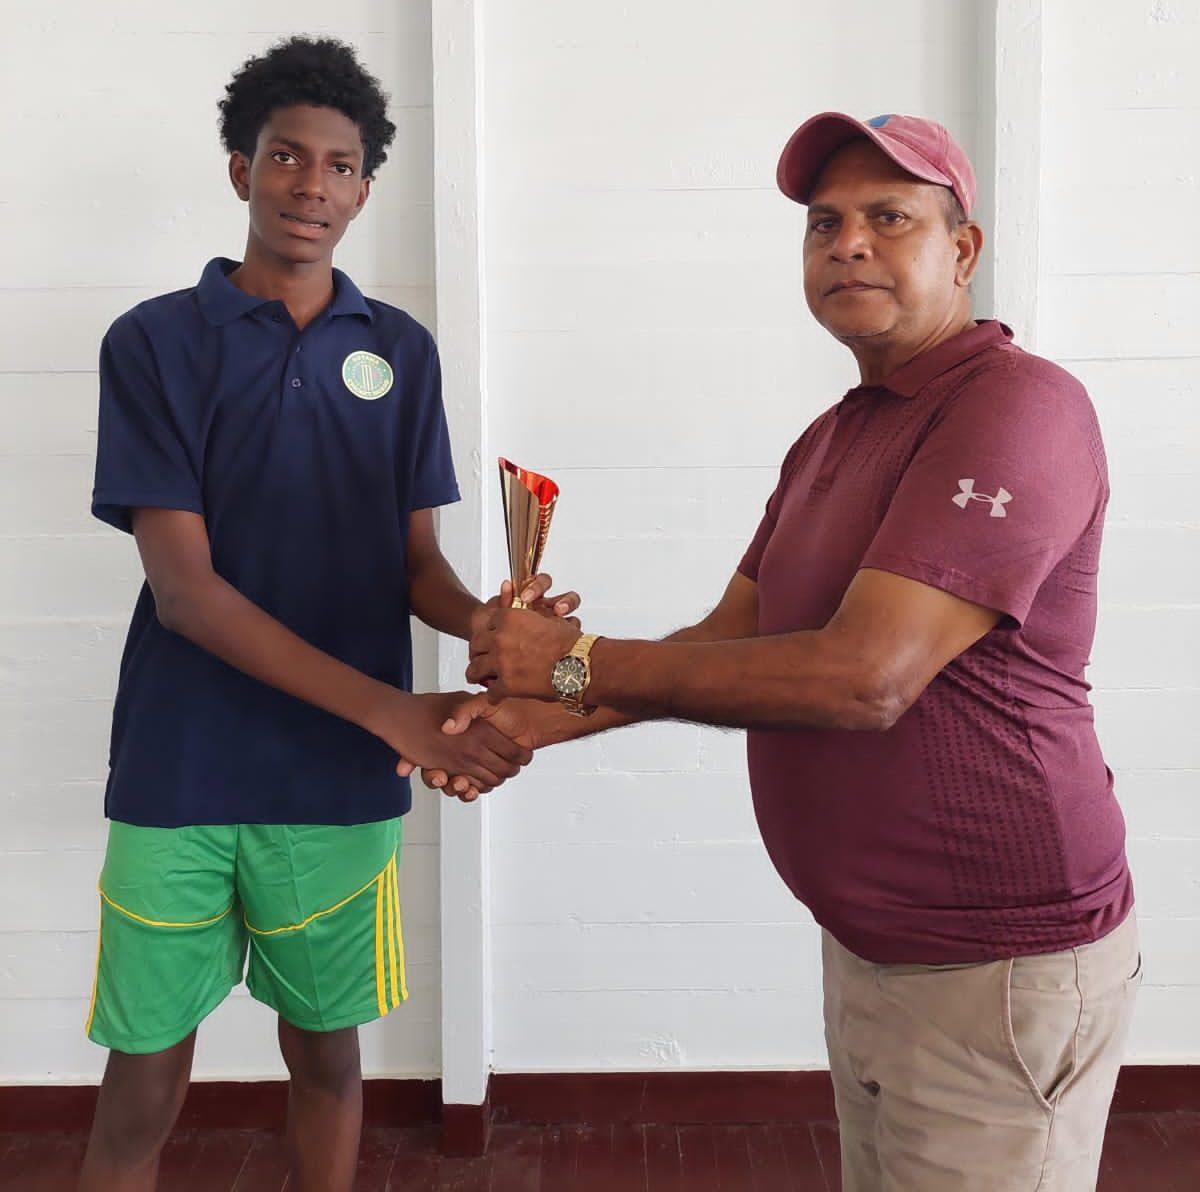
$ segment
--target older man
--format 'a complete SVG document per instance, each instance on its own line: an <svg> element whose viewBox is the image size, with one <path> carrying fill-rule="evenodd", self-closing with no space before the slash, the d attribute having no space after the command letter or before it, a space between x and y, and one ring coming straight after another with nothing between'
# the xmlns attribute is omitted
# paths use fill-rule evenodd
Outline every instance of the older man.
<svg viewBox="0 0 1200 1192"><path fill-rule="evenodd" d="M823 927L826 1035L841 1127L844 1188L861 1190L1082 1189L1094 1187L1104 1128L1141 969L1121 815L1095 734L1084 674L1095 624L1097 566L1108 485L1100 432L1086 391L1061 368L1017 348L1003 323L972 319L970 285L984 238L970 216L976 188L970 161L940 124L894 114L866 122L828 112L801 125L784 150L777 177L784 194L807 207L803 285L814 317L854 354L862 379L795 441L749 548L718 606L703 622L661 643L580 637L573 627L525 611L497 611L473 640L469 678L489 685L489 699L561 700L567 707L513 702L483 713L538 746L640 719L668 717L749 729L750 776L760 829L776 869Z"/></svg>

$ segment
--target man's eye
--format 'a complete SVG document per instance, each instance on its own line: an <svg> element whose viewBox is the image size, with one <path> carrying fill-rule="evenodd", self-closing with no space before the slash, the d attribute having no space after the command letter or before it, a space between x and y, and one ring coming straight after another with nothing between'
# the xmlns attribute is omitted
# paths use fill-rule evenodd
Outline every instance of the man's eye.
<svg viewBox="0 0 1200 1192"><path fill-rule="evenodd" d="M295 159L293 155L286 151L275 151L272 155L273 159L280 162L280 164L288 164ZM287 161L283 161L282 159L288 159Z"/></svg>
<svg viewBox="0 0 1200 1192"><path fill-rule="evenodd" d="M880 219L887 224L894 226L904 221L905 217L902 213L890 211L881 214Z"/></svg>
<svg viewBox="0 0 1200 1192"><path fill-rule="evenodd" d="M822 233L830 231L833 226L833 221L828 219L824 219L813 222L810 226L810 231Z"/></svg>
<svg viewBox="0 0 1200 1192"><path fill-rule="evenodd" d="M354 171L353 167L347 164L342 163L334 166L335 170L345 177L349 177L353 175Z"/></svg>

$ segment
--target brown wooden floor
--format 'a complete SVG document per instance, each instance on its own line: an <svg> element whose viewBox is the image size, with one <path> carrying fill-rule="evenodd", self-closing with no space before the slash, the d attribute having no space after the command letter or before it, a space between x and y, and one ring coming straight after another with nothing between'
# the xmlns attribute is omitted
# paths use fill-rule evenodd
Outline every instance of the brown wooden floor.
<svg viewBox="0 0 1200 1192"><path fill-rule="evenodd" d="M475 1160L441 1158L435 1129L367 1129L362 1143L358 1192L453 1190L467 1192L838 1192L840 1185L836 1127L831 1123L808 1126L632 1126L500 1127L494 1130L489 1155ZM1200 1187L1200 1113L1118 1114L1111 1119L1101 1169L1100 1192L1196 1192ZM286 1166L279 1135L265 1131L193 1130L176 1132L164 1152L160 1183L163 1192L280 1192L286 1184ZM80 1134L0 1134L0 1188L17 1192L71 1192L86 1139Z"/></svg>

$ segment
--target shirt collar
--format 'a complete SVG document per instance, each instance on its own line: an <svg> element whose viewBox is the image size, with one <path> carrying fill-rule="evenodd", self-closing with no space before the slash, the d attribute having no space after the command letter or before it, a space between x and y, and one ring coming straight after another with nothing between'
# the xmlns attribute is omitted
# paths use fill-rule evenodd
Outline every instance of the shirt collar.
<svg viewBox="0 0 1200 1192"><path fill-rule="evenodd" d="M369 321L373 321L373 313L368 303L354 282L343 271L333 268L334 297L329 309L330 315L334 317L345 315L361 315Z"/></svg>
<svg viewBox="0 0 1200 1192"><path fill-rule="evenodd" d="M197 288L198 303L205 318L215 326L226 325L272 300L245 293L230 281L227 275L238 267L239 263L225 258L215 258L206 265ZM373 313L361 292L346 274L335 268L333 272L334 297L327 311L328 316L359 315L373 322Z"/></svg>
<svg viewBox="0 0 1200 1192"><path fill-rule="evenodd" d="M963 332L912 359L892 372L879 383L879 387L901 396L911 398L940 376L986 349L1010 342L1014 334L1008 326L996 320L981 320Z"/></svg>

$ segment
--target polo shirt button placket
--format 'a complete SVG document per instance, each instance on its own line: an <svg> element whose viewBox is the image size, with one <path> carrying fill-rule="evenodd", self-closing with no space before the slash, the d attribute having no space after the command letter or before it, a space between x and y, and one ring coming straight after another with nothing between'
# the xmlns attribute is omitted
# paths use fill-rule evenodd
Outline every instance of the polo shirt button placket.
<svg viewBox="0 0 1200 1192"><path fill-rule="evenodd" d="M304 335L301 331L296 337L292 354L293 359L301 355ZM290 388L297 390L302 388L304 384L302 377L293 375L290 380ZM296 368L300 367L297 361Z"/></svg>

